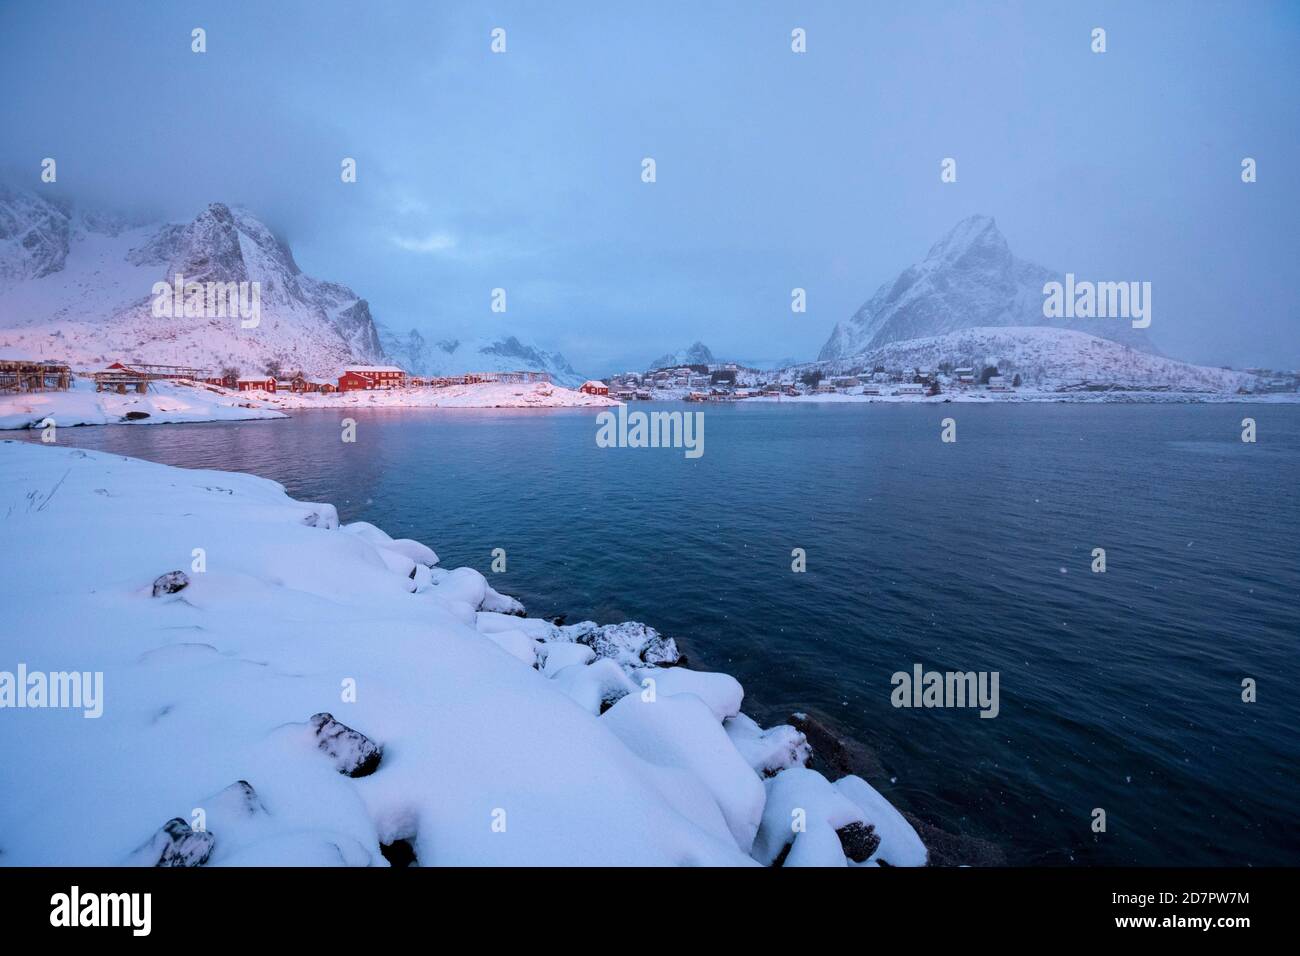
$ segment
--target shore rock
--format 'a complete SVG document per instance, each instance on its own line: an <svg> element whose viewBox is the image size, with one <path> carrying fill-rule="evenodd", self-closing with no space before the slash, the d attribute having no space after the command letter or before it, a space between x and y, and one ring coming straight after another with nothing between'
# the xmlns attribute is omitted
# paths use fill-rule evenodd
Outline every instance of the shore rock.
<svg viewBox="0 0 1300 956"><path fill-rule="evenodd" d="M157 597L178 592L189 585L189 578L180 570L169 572L160 576L152 584L152 596Z"/></svg>
<svg viewBox="0 0 1300 956"><path fill-rule="evenodd" d="M209 859L215 844L215 837L208 831L194 831L184 819L178 817L170 820L161 827L147 843L134 852L132 861L135 865L158 867L191 867L203 865Z"/></svg>
<svg viewBox="0 0 1300 956"><path fill-rule="evenodd" d="M382 758L383 749L363 734L339 722L328 713L319 713L310 718L310 725L313 729L320 749L332 758L339 772L350 777L363 777L373 773L378 767Z"/></svg>

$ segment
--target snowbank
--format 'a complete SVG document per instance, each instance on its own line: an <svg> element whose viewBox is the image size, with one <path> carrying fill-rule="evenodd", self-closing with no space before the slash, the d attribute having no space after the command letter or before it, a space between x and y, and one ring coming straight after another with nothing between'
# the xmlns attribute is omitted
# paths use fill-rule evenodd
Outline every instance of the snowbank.
<svg viewBox="0 0 1300 956"><path fill-rule="evenodd" d="M260 392L251 393L270 406L287 409L303 408L399 407L494 408L609 406L619 404L605 396L592 395L544 382L522 384L482 383L435 388L427 387L320 394L279 392L272 394Z"/></svg>
<svg viewBox="0 0 1300 956"><path fill-rule="evenodd" d="M38 427L48 417L58 426L125 424L151 424L284 418L284 414L244 395L226 390L163 382L154 383L147 394L104 392L96 392L92 383L85 379L74 379L72 390L0 395L0 430Z"/></svg>
<svg viewBox="0 0 1300 956"><path fill-rule="evenodd" d="M847 777L835 784L809 769L807 739L792 727L762 728L739 712L744 692L732 678L684 670L674 641L641 623L557 625L531 617L471 568L443 569L430 548L363 523L340 527L333 506L294 501L274 482L242 474L179 469L111 455L4 440L0 444L0 510L4 540L25 545L0 549L0 596L7 618L0 635L0 863L12 865L386 865L381 846L406 841L420 864L699 865L924 863L926 851L907 822L866 782ZM103 675L98 706L41 707L25 673Z"/></svg>

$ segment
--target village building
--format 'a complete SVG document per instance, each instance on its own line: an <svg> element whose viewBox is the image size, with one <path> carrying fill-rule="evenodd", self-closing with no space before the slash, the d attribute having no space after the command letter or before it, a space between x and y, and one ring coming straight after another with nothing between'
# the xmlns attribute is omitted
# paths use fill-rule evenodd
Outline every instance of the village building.
<svg viewBox="0 0 1300 956"><path fill-rule="evenodd" d="M609 388L603 381L589 380L580 385L579 391L587 394L596 395L609 395Z"/></svg>
<svg viewBox="0 0 1300 956"><path fill-rule="evenodd" d="M271 393L275 393L277 389L277 382L273 377L252 379L248 378L241 378L237 380L236 386L239 391L248 391L261 390Z"/></svg>
<svg viewBox="0 0 1300 956"><path fill-rule="evenodd" d="M402 388L406 385L406 372L395 366L346 366L338 377L338 391L347 391Z"/></svg>

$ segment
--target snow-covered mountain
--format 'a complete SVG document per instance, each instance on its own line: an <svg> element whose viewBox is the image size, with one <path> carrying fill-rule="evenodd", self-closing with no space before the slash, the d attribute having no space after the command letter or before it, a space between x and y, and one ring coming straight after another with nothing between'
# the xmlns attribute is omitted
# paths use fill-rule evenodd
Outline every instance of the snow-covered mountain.
<svg viewBox="0 0 1300 956"><path fill-rule="evenodd" d="M843 359L893 343L967 329L1006 326L1048 326L1057 330L1072 330L1117 341L1145 352L1159 354L1142 329L1133 329L1128 321L1117 319L1045 319L1043 312L1043 283L1063 278L1038 265L1014 257L992 217L976 215L963 220L931 248L925 259L882 286L850 319L837 324L820 353L819 360Z"/></svg>
<svg viewBox="0 0 1300 956"><path fill-rule="evenodd" d="M248 210L214 202L187 223L143 222L0 186L0 355L62 359L79 366L94 366L118 360L189 365L216 370L233 365L246 374L260 374L276 362L285 373L299 370L314 376L332 376L346 363L395 363L418 375L530 369L548 371L557 384L578 385L584 380L560 354L546 352L512 338L429 342L417 331L393 336L373 319L367 302L346 286L306 276L299 268L287 243ZM211 317L153 316L154 283L171 282L177 273L196 283L258 282L261 319L254 328L243 328L239 316Z"/></svg>
<svg viewBox="0 0 1300 956"><path fill-rule="evenodd" d="M430 342L415 328L400 336L381 328L381 345L389 361L417 375L435 376L460 374L466 372L531 370L548 372L554 383L575 388L585 380L560 353L544 351L521 342L513 336L496 339L487 338L470 340L450 339Z"/></svg>
<svg viewBox="0 0 1300 956"><path fill-rule="evenodd" d="M647 367L652 369L665 368L687 365L712 365L718 362L709 348L703 342L697 341L687 348L660 356Z"/></svg>
<svg viewBox="0 0 1300 956"><path fill-rule="evenodd" d="M299 269L287 244L249 211L214 202L189 222L142 224L111 215L90 213L25 192L0 190L0 349L4 354L60 358L82 366L121 360L192 365L213 369L234 365L246 373L263 372L270 363L316 375L329 375L349 361L379 362L384 356L367 302L346 286L309 277ZM260 289L260 320L254 328L243 328L238 316L211 317L153 316L154 283L171 281L177 273L194 282L258 282Z"/></svg>
<svg viewBox="0 0 1300 956"><path fill-rule="evenodd" d="M937 369L944 363L978 370L991 365L1008 378L1019 375L1024 386L1046 390L1089 383L1142 389L1157 388L1183 392L1201 391L1227 393L1257 385L1256 377L1248 373L1184 363L1082 332L1042 327L981 327L886 344L849 358L820 364L830 374L881 367L891 370L914 368Z"/></svg>

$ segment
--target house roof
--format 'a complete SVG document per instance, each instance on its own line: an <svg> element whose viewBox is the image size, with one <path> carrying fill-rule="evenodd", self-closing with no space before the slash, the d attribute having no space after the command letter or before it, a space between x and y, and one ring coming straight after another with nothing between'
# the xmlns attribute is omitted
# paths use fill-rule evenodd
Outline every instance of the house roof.
<svg viewBox="0 0 1300 956"><path fill-rule="evenodd" d="M581 388L591 387L604 388L609 388L603 381L589 380L584 382Z"/></svg>
<svg viewBox="0 0 1300 956"><path fill-rule="evenodd" d="M355 372L361 374L394 373L405 374L404 370L398 367L392 366L367 366L353 365L344 367L343 372Z"/></svg>

